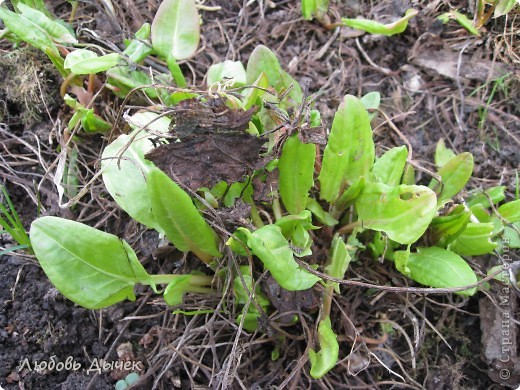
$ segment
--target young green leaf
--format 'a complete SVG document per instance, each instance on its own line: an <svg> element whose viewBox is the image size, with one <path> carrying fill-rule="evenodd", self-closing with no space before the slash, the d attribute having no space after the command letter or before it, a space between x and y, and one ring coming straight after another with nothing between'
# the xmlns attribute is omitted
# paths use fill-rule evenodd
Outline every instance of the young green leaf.
<svg viewBox="0 0 520 390"><path fill-rule="evenodd" d="M375 177L376 181L392 186L396 186L400 184L404 171L408 156L408 151L405 145L399 147L395 147L387 151L379 158L375 162L372 171L372 175Z"/></svg>
<svg viewBox="0 0 520 390"><path fill-rule="evenodd" d="M473 171L473 157L471 153L465 152L456 156L447 162L438 172L442 179L442 184L433 178L428 187L435 191L438 195L438 204L441 205L461 191L469 180Z"/></svg>
<svg viewBox="0 0 520 390"><path fill-rule="evenodd" d="M474 272L464 259L458 255L448 250L437 247L425 247L423 248L417 248L417 253L410 253L406 266L409 272L409 277L421 284L428 286L439 288L448 288L461 287L474 284L478 281ZM458 292L456 293L465 296L472 296L476 291L476 287L470 289Z"/></svg>
<svg viewBox="0 0 520 390"><path fill-rule="evenodd" d="M195 1L193 0L164 0L160 5L152 23L151 30L151 38L153 47L156 53L165 59L172 58L176 60L182 60L191 57L197 49L200 37L200 21Z"/></svg>
<svg viewBox="0 0 520 390"><path fill-rule="evenodd" d="M312 243L312 239L308 231L311 230L318 229L318 227L312 225L312 216L310 211L305 210L296 215L288 215L283 217L276 221L276 225L280 227L283 235L286 239L290 241L293 251L298 257L307 256L312 254L311 247Z"/></svg>
<svg viewBox="0 0 520 390"><path fill-rule="evenodd" d="M520 200L516 200L504 204L502 205L498 208L498 212L501 216L503 218L509 223L514 223L520 221Z"/></svg>
<svg viewBox="0 0 520 390"><path fill-rule="evenodd" d="M497 243L492 241L491 240L495 226L492 222L487 223L468 223L464 231L458 236L456 240L451 243L448 248L452 251L463 256L475 256L490 253L497 247Z"/></svg>
<svg viewBox="0 0 520 390"><path fill-rule="evenodd" d="M298 214L304 210L306 206L309 192L313 185L314 166L316 153L316 147L313 143L306 144L300 141L297 133L288 138L283 147L278 165L279 173L279 190L282 201L287 211L292 214Z"/></svg>
<svg viewBox="0 0 520 390"><path fill-rule="evenodd" d="M338 279L342 279L350 263L351 259L347 249L347 246L342 237L337 234L333 237L331 248L331 252L330 256L329 263L324 270L328 275ZM339 283L332 283L334 290L337 294L340 294Z"/></svg>
<svg viewBox="0 0 520 390"><path fill-rule="evenodd" d="M145 40L148 40L151 34L151 27L149 23L144 23L141 27L135 34L135 38L128 43L125 42L126 48L123 52L124 55L127 56L129 61L133 62L138 63L142 62L145 58L153 52L150 42Z"/></svg>
<svg viewBox="0 0 520 390"><path fill-rule="evenodd" d="M310 21L315 17L320 21L327 13L329 5L329 0L302 0L301 2L302 14L303 18Z"/></svg>
<svg viewBox="0 0 520 390"><path fill-rule="evenodd" d="M156 220L163 230L170 241L181 251L192 251L198 258L207 263L209 263L213 258L222 256L218 249L217 244L216 235L201 215L193 203L189 195L165 174L159 170L151 170L148 175L148 179L147 188L153 214Z"/></svg>
<svg viewBox="0 0 520 390"><path fill-rule="evenodd" d="M197 293L209 293L212 291L210 287L212 280L212 276L189 274L187 275L173 275L174 279L167 285L163 295L165 302L170 306L181 305L184 294L188 292Z"/></svg>
<svg viewBox="0 0 520 390"><path fill-rule="evenodd" d="M98 56L95 52L85 49L78 49L68 54L66 58L65 57L64 67L72 72L72 73L80 75L87 74L93 74L105 71L117 65L121 58L119 54L113 53L102 56Z"/></svg>
<svg viewBox="0 0 520 390"><path fill-rule="evenodd" d="M404 32L408 25L408 21L413 17L417 15L418 11L413 9L409 9L405 12L405 16L398 20L392 23L387 24L383 24L372 20L362 19L356 19L342 18L342 23L346 26L356 29L365 31L372 34L379 34L389 36L397 34Z"/></svg>
<svg viewBox="0 0 520 390"><path fill-rule="evenodd" d="M365 185L366 181L364 177L363 177L356 181L346 189L343 193L336 201L331 212L334 216L338 217L345 210L357 199L363 189Z"/></svg>
<svg viewBox="0 0 520 390"><path fill-rule="evenodd" d="M57 47L49 33L46 30L49 19L42 14L44 18L29 19L23 16L10 11L0 5L0 18L3 22L6 28L19 39L31 45L45 53L49 58L63 77L67 77L68 73L63 67L63 60Z"/></svg>
<svg viewBox="0 0 520 390"><path fill-rule="evenodd" d="M432 220L436 212L436 197L434 192L425 186L415 186L401 185L393 187L380 183L367 183L355 203L361 225L366 228L386 233L391 240L404 244L410 244L418 240L423 234Z"/></svg>
<svg viewBox="0 0 520 390"><path fill-rule="evenodd" d="M313 378L317 379L321 378L335 366L338 360L339 352L339 346L336 335L332 329L331 324L330 317L327 316L326 318L320 321L318 328L318 338L321 349L317 352L312 349L309 350L309 359L311 363L311 368L310 373Z"/></svg>
<svg viewBox="0 0 520 390"><path fill-rule="evenodd" d="M74 115L70 120L68 124L68 129L73 129L78 121L81 121L81 126L85 132L90 133L105 133L111 129L112 125L104 120L99 116L95 113L93 108L87 109L82 107L78 107L75 111Z"/></svg>
<svg viewBox="0 0 520 390"><path fill-rule="evenodd" d="M335 114L330 135L324 152L321 172L318 179L321 186L320 198L333 204L347 184L351 184L363 177L367 178L374 162L375 150L368 113L358 98L347 94Z"/></svg>
<svg viewBox="0 0 520 390"><path fill-rule="evenodd" d="M474 25L472 21L465 15L455 10L450 11L445 13L437 17L444 23L447 23L451 19L455 20L458 23L463 27L469 32L474 35L480 35L479 31Z"/></svg>
<svg viewBox="0 0 520 390"><path fill-rule="evenodd" d="M497 18L504 15L508 14L515 6L516 5L520 4L520 0L499 0L496 2L496 6L494 11L493 18Z"/></svg>
<svg viewBox="0 0 520 390"><path fill-rule="evenodd" d="M312 213L320 223L332 227L338 224L339 221L336 219L329 213L325 211L317 200L313 198L308 198L307 203L307 209L312 212Z"/></svg>
<svg viewBox="0 0 520 390"><path fill-rule="evenodd" d="M243 103L244 109L247 110L252 107L265 92L269 85L266 73L265 72L261 72L257 79L251 84L253 86L250 88L248 88L244 94ZM247 81L247 74L246 76L246 83Z"/></svg>
<svg viewBox="0 0 520 390"><path fill-rule="evenodd" d="M21 13L21 16L27 20L29 20L38 25L54 42L62 44L76 44L77 40L71 30L67 29L64 24L62 24L58 21L54 21L42 12L27 5L22 2L18 2L17 7Z"/></svg>
<svg viewBox="0 0 520 390"><path fill-rule="evenodd" d="M446 163L456 156L454 152L450 149L445 146L445 144L444 139L441 138L438 142L436 146L435 154L434 161L435 159L435 164L439 169L443 167Z"/></svg>
<svg viewBox="0 0 520 390"><path fill-rule="evenodd" d="M224 62L217 63L210 66L207 73L207 85L209 86L213 84L221 81L225 79L232 79L231 87L237 87L241 86L246 85L246 72L242 63L238 61L225 60Z"/></svg>
<svg viewBox="0 0 520 390"><path fill-rule="evenodd" d="M235 303L238 305L246 305L250 299L250 294L253 288L254 282L248 266L241 266L240 271L243 277L237 276L235 277L233 283L233 291L235 298ZM238 325L242 321L242 317L245 316L243 328L251 332L252 332L258 329L258 319L261 315L256 306L252 303L250 303L246 312L242 309L242 313L236 318L236 322ZM265 312L270 303L270 302L261 291L260 285L258 284L252 297ZM245 283L247 290L243 285L242 278Z"/></svg>
<svg viewBox="0 0 520 390"><path fill-rule="evenodd" d="M309 289L317 282L322 279L300 268L294 259L292 250L287 240L283 235L279 226L273 225L267 225L251 233L248 229L238 228L247 235L247 244L252 251L262 262L282 288L290 291L303 290Z"/></svg>
<svg viewBox="0 0 520 390"><path fill-rule="evenodd" d="M79 305L91 309L97 309L106 307L126 299L135 300L133 289L135 284L140 283L150 285L155 290L154 282L139 262L134 252L126 242L113 235L100 231L88 226L77 222L55 217L44 217L36 220L32 223L30 233L31 242L36 256L46 274L57 289L65 296Z"/></svg>
<svg viewBox="0 0 520 390"><path fill-rule="evenodd" d="M246 69L246 78L247 84L252 84L258 79L263 71L266 75L269 83L278 93L282 93L291 88L288 96L291 101L284 101L280 103L280 107L284 109L295 105L301 103L303 96L301 88L295 80L283 70L275 54L269 49L263 45L259 45L253 51L248 61Z"/></svg>
<svg viewBox="0 0 520 390"><path fill-rule="evenodd" d="M471 207L477 204L481 204L486 209L490 207L492 203L494 206L505 199L505 186L496 186L494 187L490 187L483 191L482 190L478 190L472 193L466 200L467 207Z"/></svg>
<svg viewBox="0 0 520 390"><path fill-rule="evenodd" d="M381 97L380 93L373 91L375 92L370 92L361 97L360 101L362 102L364 106L367 110L372 109L376 110L377 109L378 109L380 105ZM377 114L377 110L376 112L370 112L368 113L370 121L372 121Z"/></svg>
<svg viewBox="0 0 520 390"><path fill-rule="evenodd" d="M441 246L446 246L457 238L465 229L471 217L471 212L464 207L463 205L458 206L446 216L435 217L432 221L429 228L430 232L429 237L432 243Z"/></svg>

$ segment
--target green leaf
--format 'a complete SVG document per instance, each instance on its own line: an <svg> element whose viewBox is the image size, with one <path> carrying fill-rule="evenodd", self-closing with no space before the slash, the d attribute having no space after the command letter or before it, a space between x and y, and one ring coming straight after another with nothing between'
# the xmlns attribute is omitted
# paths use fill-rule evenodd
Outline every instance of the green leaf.
<svg viewBox="0 0 520 390"><path fill-rule="evenodd" d="M351 258L348 252L346 243L344 242L343 238L336 234L333 238L330 251L330 256L329 263L324 270L328 275L338 279L342 279L343 278L351 260ZM333 282L332 284L335 292L340 295L339 283Z"/></svg>
<svg viewBox="0 0 520 390"><path fill-rule="evenodd" d="M113 235L95 229L80 223L55 217L44 217L36 220L32 223L30 233L31 242L36 256L46 274L57 289L65 296L79 305L91 309L99 309L112 305L125 299L135 300L133 289L136 282L150 285L155 289L155 285L138 260L134 252L126 242Z"/></svg>
<svg viewBox="0 0 520 390"><path fill-rule="evenodd" d="M252 84L260 77L263 71L267 77L269 85L273 87L280 94L292 87L288 95L289 100L280 103L280 107L284 109L300 104L303 98L303 94L300 86L292 77L282 70L281 66L275 54L269 49L263 45L259 45L253 51L248 61L246 69L246 78L247 84Z"/></svg>
<svg viewBox="0 0 520 390"><path fill-rule="evenodd" d="M474 272L464 259L458 255L448 250L437 247L425 247L423 248L417 248L417 253L410 253L406 265L410 272L409 277L422 285L438 288L448 288L461 287L474 284L478 281ZM476 287L456 293L465 296L472 296L476 291Z"/></svg>
<svg viewBox="0 0 520 390"><path fill-rule="evenodd" d="M370 92L360 98L362 99L360 99L364 106L367 110L371 109L375 110L379 108L381 99L381 96L379 92ZM377 112L368 112L369 118L371 122L377 115Z"/></svg>
<svg viewBox="0 0 520 390"><path fill-rule="evenodd" d="M117 65L121 58L119 54L113 53L99 57L95 52L85 49L78 49L68 54L65 59L64 66L66 69L70 69L72 73L80 75L87 74L93 74L105 71Z"/></svg>
<svg viewBox="0 0 520 390"><path fill-rule="evenodd" d="M233 81L230 85L230 87L237 87L241 86L246 85L246 72L244 67L242 63L239 61L224 60L226 61L219 63L211 65L207 73L207 85L209 86L213 84L221 81L225 79L232 79Z"/></svg>
<svg viewBox="0 0 520 390"><path fill-rule="evenodd" d="M165 174L159 170L151 170L148 175L148 196L150 200L153 215L165 233L168 239L181 251L191 251L204 262L209 263L213 258L222 256L218 249L217 244L216 235L195 207L189 195Z"/></svg>
<svg viewBox="0 0 520 390"><path fill-rule="evenodd" d="M320 223L332 227L340 222L336 219L329 213L325 211L317 200L313 198L308 198L307 203L307 209L312 212L312 213Z"/></svg>
<svg viewBox="0 0 520 390"><path fill-rule="evenodd" d="M19 39L31 45L45 53L51 60L63 77L66 77L68 73L63 69L63 60L57 47L46 30L45 30L48 18L44 16L45 19L38 18L32 20L10 11L0 6L0 18L9 31Z"/></svg>
<svg viewBox="0 0 520 390"><path fill-rule="evenodd" d="M329 5L329 0L302 0L301 2L302 14L303 18L310 21L315 17L320 21L327 13Z"/></svg>
<svg viewBox="0 0 520 390"><path fill-rule="evenodd" d="M318 328L318 338L321 349L317 353L312 349L309 350L309 359L311 363L310 375L315 379L321 378L335 366L338 360L339 352L339 346L336 335L332 329L330 318L327 316L326 318L320 321Z"/></svg>
<svg viewBox="0 0 520 390"><path fill-rule="evenodd" d="M458 206L446 216L434 217L430 225L430 232L429 237L432 243L441 246L446 246L457 238L465 229L471 217L471 212L467 210L463 205Z"/></svg>
<svg viewBox="0 0 520 390"><path fill-rule="evenodd" d="M101 164L102 176L105 187L119 206L135 220L164 234L163 230L153 214L150 200L148 196L144 196L147 192L146 179L151 170L159 170L153 163L145 159L144 155L155 147L148 137L144 136L128 135L123 134L105 148L102 155Z"/></svg>
<svg viewBox="0 0 520 390"><path fill-rule="evenodd" d="M287 239L282 235L281 228L275 225L267 225L251 233L247 229L239 228L239 230L244 232L247 236L247 244L253 252L262 262L282 288L290 291L305 290L310 288L321 279L305 270L300 268L294 259L292 250L289 246Z"/></svg>
<svg viewBox="0 0 520 390"><path fill-rule="evenodd" d="M492 222L486 223L471 223L470 221L467 225L465 230L458 236L456 240L449 245L449 249L454 252L464 256L475 256L490 253L497 247L497 243L492 241L491 240L495 226Z"/></svg>
<svg viewBox="0 0 520 390"><path fill-rule="evenodd" d="M318 179L321 186L320 198L333 204L346 186L357 181L362 177L367 178L374 162L375 150L368 114L360 100L353 96L347 94L335 114L327 145L324 152L321 171Z"/></svg>
<svg viewBox="0 0 520 390"><path fill-rule="evenodd" d="M491 207L491 203L495 205L504 200L505 196L504 190L507 188L504 186L496 186L494 187L490 187L483 191L482 190L478 190L474 192L470 195L466 201L467 206L471 208L472 207L477 204L481 204L485 209Z"/></svg>
<svg viewBox="0 0 520 390"><path fill-rule="evenodd" d="M405 31L408 25L408 21L413 17L417 15L418 11L413 9L409 9L405 12L405 16L398 20L392 23L387 24L383 24L378 22L366 19L354 19L342 18L342 23L346 26L356 29L365 31L372 34L379 34L389 36L401 33Z"/></svg>
<svg viewBox="0 0 520 390"><path fill-rule="evenodd" d="M276 221L276 225L280 227L283 235L288 241L289 239L293 251L298 257L307 256L312 254L311 247L313 242L308 230L314 230L319 228L312 225L312 216L310 211L305 210L296 215L288 215L281 218Z"/></svg>
<svg viewBox="0 0 520 390"><path fill-rule="evenodd" d="M509 223L514 223L520 221L520 200L516 200L504 204L502 205L498 208L498 212L501 216L503 218Z"/></svg>
<svg viewBox="0 0 520 390"><path fill-rule="evenodd" d="M352 205L354 201L358 198L365 185L366 181L364 177L362 177L347 188L343 193L337 200L334 205L332 212L335 216L339 216L342 212Z"/></svg>
<svg viewBox="0 0 520 390"><path fill-rule="evenodd" d="M151 38L153 47L156 53L165 59L172 58L176 60L181 60L189 58L195 53L199 45L200 33L200 21L195 1L193 0L164 0L160 5L152 23L151 30Z"/></svg>
<svg viewBox="0 0 520 390"><path fill-rule="evenodd" d="M283 147L278 165L279 173L279 192L284 205L287 211L292 214L298 214L304 210L306 206L309 192L313 185L314 166L316 153L316 147L313 143L306 144L300 141L297 133L288 138Z"/></svg>
<svg viewBox="0 0 520 390"><path fill-rule="evenodd" d="M433 178L428 187L432 189L438 194L438 204L443 206L443 204L461 191L469 180L473 171L473 157L471 153L465 152L456 156L450 160L437 172L442 179L442 184Z"/></svg>
<svg viewBox="0 0 520 390"><path fill-rule="evenodd" d="M171 84L171 77L163 75L155 76L153 82L149 75L139 70L133 70L128 66L116 66L116 67L109 69L106 73L108 77L108 83L112 90L120 97L126 97L132 89L141 89L149 98L156 98L160 96L162 99L167 100L170 94L166 89L156 88L140 88L155 83Z"/></svg>
<svg viewBox="0 0 520 390"><path fill-rule="evenodd" d="M38 25L41 29L45 31L54 42L62 44L76 44L77 40L70 30L60 23L51 19L43 13L21 2L20 1L17 5L22 17Z"/></svg>
<svg viewBox="0 0 520 390"><path fill-rule="evenodd" d="M444 138L443 140L442 137L438 142L436 146L435 154L434 161L435 159L435 164L437 168L441 168L449 161L456 156L454 152L450 149L445 146Z"/></svg>
<svg viewBox="0 0 520 390"><path fill-rule="evenodd" d="M265 72L261 72L257 79L252 83L252 87L247 89L244 94L243 103L244 109L247 110L252 107L265 92L269 85L266 73ZM247 74L246 76L246 83L247 81Z"/></svg>
<svg viewBox="0 0 520 390"><path fill-rule="evenodd" d="M212 276L189 274L187 275L172 275L174 278L167 286L164 292L163 297L165 301L169 306L181 305L184 294L188 292L199 293L209 293L212 291L210 287L212 280Z"/></svg>
<svg viewBox="0 0 520 390"><path fill-rule="evenodd" d="M75 113L75 117L77 114L77 119L80 119L82 127L85 132L92 133L105 133L111 129L112 125L104 120L95 113L93 108L87 109L81 108L77 108ZM74 122L72 119L69 124L69 129L71 128L70 124Z"/></svg>
<svg viewBox="0 0 520 390"><path fill-rule="evenodd" d="M496 5L494 12L493 18L497 18L501 16L505 15L511 11L515 6L516 5L520 4L520 0L498 0L498 2Z"/></svg>
<svg viewBox="0 0 520 390"><path fill-rule="evenodd" d="M133 62L138 63L142 62L145 58L153 52L153 50L150 42L144 40L149 39L151 32L151 27L149 23L144 23L141 27L135 34L135 39L131 40L128 44L126 48L123 52L124 55L127 56L129 61Z"/></svg>
<svg viewBox="0 0 520 390"><path fill-rule="evenodd" d="M355 203L361 225L366 228L386 233L391 240L404 244L410 244L416 241L422 236L435 215L437 203L435 193L427 187L412 185L401 185L393 187L380 183L367 183Z"/></svg>
<svg viewBox="0 0 520 390"><path fill-rule="evenodd" d="M392 186L396 186L400 184L404 171L408 156L408 151L405 145L399 147L395 147L389 150L376 160L372 169L372 175L375 177L376 181Z"/></svg>
<svg viewBox="0 0 520 390"><path fill-rule="evenodd" d="M458 23L469 32L474 35L481 35L478 29L474 27L473 22L465 15L455 10L452 10L437 17L444 23L446 23L451 19L455 20Z"/></svg>

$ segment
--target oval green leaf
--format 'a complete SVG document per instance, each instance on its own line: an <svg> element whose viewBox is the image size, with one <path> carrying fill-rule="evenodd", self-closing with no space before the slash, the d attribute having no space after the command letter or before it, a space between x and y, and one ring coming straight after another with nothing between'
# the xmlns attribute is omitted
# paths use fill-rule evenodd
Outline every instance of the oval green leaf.
<svg viewBox="0 0 520 390"><path fill-rule="evenodd" d="M194 0L164 0L160 5L152 23L151 30L151 39L154 50L157 54L165 59L172 58L176 60L181 60L189 58L195 53L199 45L200 33L200 20L197 9L196 4Z"/></svg>
<svg viewBox="0 0 520 390"><path fill-rule="evenodd" d="M98 309L106 307L126 299L135 300L133 289L136 282L151 285L155 289L154 283L140 263L131 247L124 241L115 236L74 221L49 216L37 219L31 224L30 237L33 250L45 273L56 288L67 298L84 307L91 309Z"/></svg>
<svg viewBox="0 0 520 390"><path fill-rule="evenodd" d="M231 87L237 87L241 86L246 85L246 73L245 69L243 65L240 61L236 61L226 60L226 61L219 63L211 65L207 73L207 85L209 86L213 84L221 81L225 79L232 79Z"/></svg>
<svg viewBox="0 0 520 390"><path fill-rule="evenodd" d="M417 253L410 253L406 266L410 272L409 277L419 283L428 286L439 288L448 288L461 287L474 284L478 281L474 272L464 259L449 250L437 247L426 247L424 248L417 248ZM456 293L465 296L472 296L476 291L476 287L470 289L458 292Z"/></svg>
<svg viewBox="0 0 520 390"><path fill-rule="evenodd" d="M280 108L285 109L295 105L301 103L303 96L301 88L297 82L288 74L283 70L275 54L265 46L259 45L253 51L248 61L246 69L246 78L247 84L252 84L258 79L262 72L266 74L269 85L273 87L278 93L282 93L292 87L288 95L289 101L280 102Z"/></svg>
<svg viewBox="0 0 520 390"><path fill-rule="evenodd" d="M305 270L300 268L294 259L292 250L287 240L283 235L280 227L273 225L267 225L251 233L245 228L238 228L247 235L247 244L258 258L262 261L265 267L270 271L272 275L282 288L290 291L305 290L310 288L321 279Z"/></svg>
<svg viewBox="0 0 520 390"><path fill-rule="evenodd" d="M428 187L432 189L438 194L438 203L441 205L461 191L469 180L473 171L473 157L471 153L465 152L456 156L447 162L438 172L442 179L442 184L433 179Z"/></svg>
<svg viewBox="0 0 520 390"><path fill-rule="evenodd" d="M77 43L77 40L70 30L60 23L51 19L46 15L44 13L29 6L20 1L21 2L17 2L17 7L20 11L22 17L36 25L46 32L51 39L55 42L63 44L73 44Z"/></svg>
<svg viewBox="0 0 520 390"><path fill-rule="evenodd" d="M464 256L475 256L490 253L499 245L491 240L495 226L492 222L488 223L468 223L465 229L449 246L450 250Z"/></svg>
<svg viewBox="0 0 520 390"><path fill-rule="evenodd" d="M151 170L148 175L148 196L150 200L153 215L165 233L168 239L181 251L191 251L201 260L208 263L215 257L220 257L222 256L218 249L216 235L201 215L193 203L189 195L165 174L159 170Z"/></svg>
<svg viewBox="0 0 520 390"><path fill-rule="evenodd" d="M284 205L287 211L292 214L298 214L304 210L306 206L309 192L313 185L314 166L316 153L316 146L313 144L306 144L300 141L297 133L288 138L283 147L278 165L279 173L279 192Z"/></svg>
<svg viewBox="0 0 520 390"><path fill-rule="evenodd" d="M375 150L370 123L367 111L359 99L347 94L335 114L328 142L324 152L321 171L318 179L321 185L320 197L330 203L334 203L343 189L349 184L353 183L363 177L367 178L374 162Z"/></svg>
<svg viewBox="0 0 520 390"><path fill-rule="evenodd" d="M70 69L71 72L78 75L93 74L105 71L112 68L117 65L121 58L119 54L113 53L102 56L98 56L95 52L85 49L78 49L68 54L65 59L64 66L66 69Z"/></svg>
<svg viewBox="0 0 520 390"><path fill-rule="evenodd" d="M412 185L402 185L393 187L380 183L367 183L356 201L355 205L361 225L366 228L386 233L391 240L404 244L410 244L416 241L423 235L436 213L437 204L435 193L427 187Z"/></svg>
<svg viewBox="0 0 520 390"><path fill-rule="evenodd" d="M376 180L382 183L392 186L400 185L408 155L408 151L405 145L393 148L384 153L381 157L377 159L373 166L372 173Z"/></svg>

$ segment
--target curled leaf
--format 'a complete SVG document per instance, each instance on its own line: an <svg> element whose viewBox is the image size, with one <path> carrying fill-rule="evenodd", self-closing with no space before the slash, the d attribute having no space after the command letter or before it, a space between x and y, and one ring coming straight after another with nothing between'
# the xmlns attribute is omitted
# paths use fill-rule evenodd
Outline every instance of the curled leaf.
<svg viewBox="0 0 520 390"><path fill-rule="evenodd" d="M318 338L320 346L320 350L317 352L312 349L309 350L309 359L311 363L311 368L310 373L313 378L317 379L321 378L335 366L338 360L339 352L339 346L336 335L331 327L331 322L329 317L327 317L320 322L318 328Z"/></svg>

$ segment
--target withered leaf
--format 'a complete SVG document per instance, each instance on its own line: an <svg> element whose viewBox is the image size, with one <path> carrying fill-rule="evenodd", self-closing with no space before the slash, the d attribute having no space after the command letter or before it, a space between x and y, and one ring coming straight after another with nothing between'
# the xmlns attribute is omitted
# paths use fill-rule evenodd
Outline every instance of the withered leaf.
<svg viewBox="0 0 520 390"><path fill-rule="evenodd" d="M209 99L205 102L195 99L182 100L172 111L174 122L173 132L181 141L159 146L148 153L145 158L150 160L171 178L186 185L193 190L203 187L211 187L221 181L225 181L229 184L240 180L246 175L263 166L263 160L260 156L260 150L265 141L245 132L255 110L254 108L247 111L229 108L221 98Z"/></svg>
<svg viewBox="0 0 520 390"><path fill-rule="evenodd" d="M269 276L265 281L264 290L275 308L283 315L280 317L279 321L283 323L287 323L291 322L293 315L302 310L308 312L312 312L318 309L321 303L316 290L312 289L297 291L290 291L283 289L273 277Z"/></svg>
<svg viewBox="0 0 520 390"><path fill-rule="evenodd" d="M246 175L263 166L263 159L259 156L261 148L265 141L257 137L245 133L240 135L226 134L209 134L194 137L183 142L172 143L158 147L146 154L145 158L151 161L171 178L186 185L194 191L202 187L211 187L221 181L232 183L240 180Z"/></svg>
<svg viewBox="0 0 520 390"><path fill-rule="evenodd" d="M229 108L221 98L210 99L206 102L202 102L194 98L179 102L173 109L174 125L174 132L180 139L184 139L203 134L212 133L243 134L247 128L252 116L257 109L253 107L246 111Z"/></svg>

